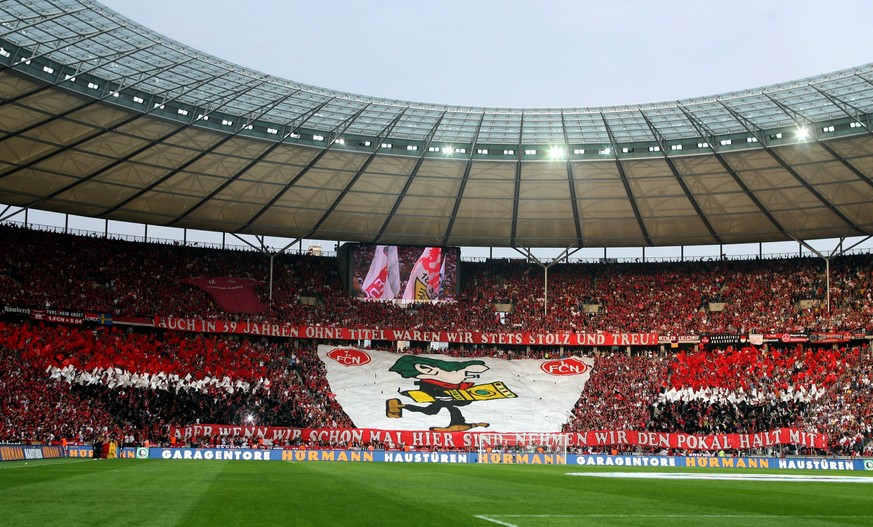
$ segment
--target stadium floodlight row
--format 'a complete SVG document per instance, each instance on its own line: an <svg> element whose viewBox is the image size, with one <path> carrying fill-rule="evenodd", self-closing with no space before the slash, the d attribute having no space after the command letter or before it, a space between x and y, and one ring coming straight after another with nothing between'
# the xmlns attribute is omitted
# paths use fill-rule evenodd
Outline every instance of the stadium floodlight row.
<svg viewBox="0 0 873 527"><path fill-rule="evenodd" d="M685 100L614 107L532 108L458 107L358 95L293 82L235 65L168 39L100 5L78 0L9 0L0 7L5 30L0 35L0 203L138 223L292 238L407 244L516 247L627 247L741 243L867 236L873 231L873 144L869 116L873 107L873 64L762 88Z"/></svg>

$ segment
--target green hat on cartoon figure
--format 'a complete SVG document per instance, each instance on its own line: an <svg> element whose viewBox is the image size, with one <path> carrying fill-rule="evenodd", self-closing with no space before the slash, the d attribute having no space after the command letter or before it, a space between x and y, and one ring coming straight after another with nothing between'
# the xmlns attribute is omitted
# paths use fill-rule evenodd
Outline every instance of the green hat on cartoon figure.
<svg viewBox="0 0 873 527"><path fill-rule="evenodd" d="M431 375L438 370L442 370L448 372L454 372L463 370L467 370L471 373L480 373L486 371L488 368L483 360L473 360L456 362L448 361L422 356L405 355L399 358L389 370L398 374L405 378L414 378Z"/></svg>

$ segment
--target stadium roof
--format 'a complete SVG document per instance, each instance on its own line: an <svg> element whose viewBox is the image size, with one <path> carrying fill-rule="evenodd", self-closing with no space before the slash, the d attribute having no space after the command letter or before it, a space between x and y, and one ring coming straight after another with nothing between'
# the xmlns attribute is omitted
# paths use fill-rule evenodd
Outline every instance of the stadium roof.
<svg viewBox="0 0 873 527"><path fill-rule="evenodd" d="M615 107L534 108L458 107L364 96L296 83L238 66L174 42L100 5L76 0L5 0L0 10L0 203L137 223L293 238L430 245L546 247L633 247L804 240L873 234L873 144L870 115L873 110L873 64L762 88L677 101Z"/></svg>

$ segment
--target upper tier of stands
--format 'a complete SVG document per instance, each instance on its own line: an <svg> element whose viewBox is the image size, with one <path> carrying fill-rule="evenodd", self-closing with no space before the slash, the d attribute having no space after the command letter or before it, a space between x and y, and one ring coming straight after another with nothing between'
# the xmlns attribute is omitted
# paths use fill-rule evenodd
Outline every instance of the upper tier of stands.
<svg viewBox="0 0 873 527"><path fill-rule="evenodd" d="M359 301L344 289L335 258L279 254L274 260L272 302L265 286L259 291L267 312L242 318L305 325L335 325L343 327L497 331L656 332L662 335L858 330L873 332L873 259L870 254L836 257L830 265L830 313L826 308L825 262L818 258L634 264L557 264L549 270L548 315L543 312L544 275L540 266L513 261L461 262L461 289L456 302L422 305L409 309L385 303ZM0 250L0 301L7 306L67 309L132 316L170 316L215 319L241 318L223 313L205 293L183 281L197 277L229 276L269 281L269 256L253 252L127 242L96 237L69 236L0 225L4 243ZM494 303L512 303L515 311L499 320L494 311ZM585 304L600 306L598 313L584 313ZM302 297L318 298L316 306L300 302ZM724 304L723 311L708 310L710 303ZM801 306L800 300L818 301L811 307Z"/></svg>

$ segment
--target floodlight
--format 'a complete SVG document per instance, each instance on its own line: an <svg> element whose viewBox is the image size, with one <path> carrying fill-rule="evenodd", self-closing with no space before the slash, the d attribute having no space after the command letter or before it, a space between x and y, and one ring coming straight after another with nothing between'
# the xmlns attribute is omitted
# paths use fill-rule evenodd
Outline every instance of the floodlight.
<svg viewBox="0 0 873 527"><path fill-rule="evenodd" d="M799 127L797 130L797 135L798 139L802 139L800 140L806 139L809 137L810 133L808 128L804 126L805 127Z"/></svg>
<svg viewBox="0 0 873 527"><path fill-rule="evenodd" d="M549 151L549 157L553 159L560 159L564 157L565 156L565 152L563 148L559 147L552 147Z"/></svg>

